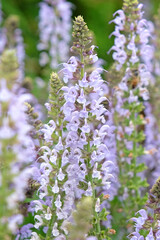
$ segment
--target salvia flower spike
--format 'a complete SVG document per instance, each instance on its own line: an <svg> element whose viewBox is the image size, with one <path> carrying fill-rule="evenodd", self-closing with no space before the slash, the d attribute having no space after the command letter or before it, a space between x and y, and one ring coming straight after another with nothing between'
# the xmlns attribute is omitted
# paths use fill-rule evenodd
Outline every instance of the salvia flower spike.
<svg viewBox="0 0 160 240"><path fill-rule="evenodd" d="M114 14L115 18L113 21L116 25L113 35L115 36L115 45L111 48L114 52L113 57L116 63L117 74L119 73L119 82L118 86L115 86L115 103L115 117L114 117L117 128L117 144L120 186L118 196L119 194L119 206L113 209L113 214L123 209L123 214L121 214L122 219L122 231L127 231L126 220L130 218L146 201L146 197L142 195L141 189L148 186L146 180L142 180L143 174L139 174L146 169L146 166L143 157L139 160L142 155L149 154L149 151L145 151L144 146L144 141L145 137L143 129L144 129L146 122L144 119L144 102L149 99L149 94L147 88L151 79L151 75L148 70L149 68L143 60L142 54L142 50L148 46L150 35L150 33L147 27L147 21L143 19L142 4L140 4L136 1L132 0L133 1L124 1L122 10L119 10ZM124 69L121 72L120 69Z"/></svg>
<svg viewBox="0 0 160 240"><path fill-rule="evenodd" d="M31 166L33 163L35 155L34 143L30 135L33 127L28 122L29 120L26 111L25 101L32 101L32 95L22 92L21 87L17 85L18 77L18 65L16 55L16 51L12 50L5 50L1 57L0 70L0 143L0 195L0 204L2 207L0 213L0 237L2 240L7 233L9 238L10 237L17 232L18 227L23 221L23 214L20 210L19 207L24 201L26 197L25 193L28 186L28 181L33 175L33 169Z"/></svg>
<svg viewBox="0 0 160 240"><path fill-rule="evenodd" d="M40 52L40 58L39 62L41 66L46 66L48 63L53 70L57 69L59 63L60 63L67 60L69 52L69 46L71 38L70 35L71 28L72 4L69 2L65 0L44 0L40 3L39 18L39 25L40 37L40 41L37 47Z"/></svg>
<svg viewBox="0 0 160 240"><path fill-rule="evenodd" d="M56 73L51 73L50 84L50 88L49 103L46 105L51 119L48 124L45 124L41 131L44 133L44 146L41 148L42 154L39 159L39 175L37 179L40 185L38 192L39 200L33 201L35 212L35 222L34 226L37 230L32 232L32 238L37 237L42 238L39 232L43 231L46 240L52 237L56 239L66 238L68 234L67 226L70 222L75 200L79 201L83 197L91 197L93 202L92 212L92 216L90 220L90 229L88 236L92 235L100 239L108 236L108 229L104 230L101 229L101 221L107 221L107 213L103 205L107 200L106 196L110 190L110 178L112 178L111 170L113 167L114 163L106 158L108 154L108 149L104 142L104 137L110 133L106 131L110 126L104 125L106 121L104 115L107 111L102 103L107 100L102 89L105 84L100 74L104 69L98 68L90 72L90 68L98 58L94 51L95 46L91 45L92 41L92 37L86 24L81 16L75 18L73 29L73 46L70 50L75 52L75 56L71 56L67 63L63 63L63 68L60 72L64 82L69 86L64 86ZM54 97L57 93L57 98Z"/></svg>

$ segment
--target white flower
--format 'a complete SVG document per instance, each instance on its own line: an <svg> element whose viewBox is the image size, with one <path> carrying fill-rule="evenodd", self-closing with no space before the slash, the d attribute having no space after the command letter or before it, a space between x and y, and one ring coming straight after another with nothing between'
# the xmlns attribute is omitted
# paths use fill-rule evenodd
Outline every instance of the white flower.
<svg viewBox="0 0 160 240"><path fill-rule="evenodd" d="M42 203L38 200L34 200L33 202L35 205L35 210L36 214L39 210L43 210Z"/></svg>
<svg viewBox="0 0 160 240"><path fill-rule="evenodd" d="M58 193L59 191L58 183L56 179L55 181L55 184L53 188L52 186L52 192L54 193Z"/></svg>
<svg viewBox="0 0 160 240"><path fill-rule="evenodd" d="M65 177L65 173L64 175L61 168L60 168L58 176L57 176L59 181L63 181Z"/></svg>
<svg viewBox="0 0 160 240"><path fill-rule="evenodd" d="M40 239L37 233L36 232L32 232L31 236L31 240L40 240Z"/></svg>
<svg viewBox="0 0 160 240"><path fill-rule="evenodd" d="M54 202L56 207L59 208L62 206L62 203L60 199L62 198L60 197L62 196L58 195L56 201Z"/></svg>
<svg viewBox="0 0 160 240"><path fill-rule="evenodd" d="M47 212L44 217L45 217L46 220L50 220L52 216L51 211L50 213L50 208L48 206L47 211Z"/></svg>
<svg viewBox="0 0 160 240"><path fill-rule="evenodd" d="M53 236L55 236L55 237L59 236L59 230L57 228L58 225L56 221L53 227L52 232Z"/></svg>
<svg viewBox="0 0 160 240"><path fill-rule="evenodd" d="M34 219L37 220L38 220L35 224L34 226L37 230L41 225L42 227L43 222L42 218L38 215L35 215Z"/></svg>

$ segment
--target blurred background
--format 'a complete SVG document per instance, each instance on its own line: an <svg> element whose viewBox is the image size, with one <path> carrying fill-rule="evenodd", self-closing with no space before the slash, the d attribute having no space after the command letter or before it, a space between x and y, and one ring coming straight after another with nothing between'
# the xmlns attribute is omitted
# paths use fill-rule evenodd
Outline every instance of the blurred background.
<svg viewBox="0 0 160 240"><path fill-rule="evenodd" d="M38 25L39 3L42 1L38 0L2 0L2 4L3 18L5 19L11 15L17 15L19 18L20 26L24 39L26 55L26 76L33 78L33 92L38 98L42 98L41 94L38 90L35 80L34 80L36 76L41 76L41 68L38 63L39 53L37 49L37 45L39 38ZM105 66L107 70L112 62L111 54L107 56L107 52L111 47L113 45L114 37L109 38L109 36L112 32L114 28L114 23L108 24L113 18L113 13L122 7L122 0L70 0L73 4L73 18L78 15L82 15L87 23L89 27L89 29L93 31L95 35L95 43L98 47L97 51L99 57L105 60ZM155 14L159 4L159 0L143 0L145 15L146 19L152 20L154 15ZM43 75L43 80L47 83L50 75L50 71L49 73ZM46 99L46 95L42 101Z"/></svg>

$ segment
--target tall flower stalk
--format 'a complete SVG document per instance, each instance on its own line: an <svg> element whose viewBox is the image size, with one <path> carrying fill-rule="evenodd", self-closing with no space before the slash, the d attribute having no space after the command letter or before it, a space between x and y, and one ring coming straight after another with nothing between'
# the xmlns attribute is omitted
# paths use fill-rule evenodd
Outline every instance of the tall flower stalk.
<svg viewBox="0 0 160 240"><path fill-rule="evenodd" d="M81 159L82 157L81 163L84 169L84 179L79 179L80 182L79 187L84 191L86 196L92 196L93 200L93 208L94 216L92 224L91 234L99 239L102 239L108 236L108 229L104 230L101 224L102 220L106 221L107 212L103 207L108 195L108 191L113 192L110 188L111 181L110 178L112 178L111 170L114 163L108 159L109 153L105 140L107 135L110 140L110 126L106 124L105 116L108 112L105 108L103 104L106 100L104 89L105 89L105 83L99 74L104 70L100 68L95 69L90 73L88 72L89 66L96 62L98 58L94 51L95 46L91 45L91 37L88 29L82 17L78 17L74 23L73 39L74 38L72 50L75 54L78 53L79 59L76 72L77 86L77 90L79 90L75 104L76 108L73 113L73 120L76 116L79 120L77 132L81 140L81 135L84 134L86 145L83 149ZM87 111L85 115L81 115L81 111L85 111ZM70 83L73 84L74 79L70 78ZM77 109L79 109L79 117L77 114ZM82 148L79 144L80 150Z"/></svg>
<svg viewBox="0 0 160 240"><path fill-rule="evenodd" d="M154 53L152 61L152 77L153 79L149 87L150 99L150 103L148 103L145 112L146 110L146 116L148 123L149 121L148 127L146 127L147 134L146 135L146 139L148 149L151 145L154 151L154 155L149 157L148 155L147 160L147 166L149 166L149 170L147 173L149 178L149 182L152 186L156 180L159 176L159 170L160 172L159 164L160 150L159 152L160 140L160 131L159 110L159 96L160 78L159 51L160 45L159 38L160 34L159 27L159 15L160 9L158 9L158 13L154 16L154 26L152 23L152 36L153 36L151 40L152 48L154 49Z"/></svg>
<svg viewBox="0 0 160 240"><path fill-rule="evenodd" d="M16 234L19 224L22 224L23 220L23 215L19 209L20 203L24 202L26 197L25 193L28 186L28 180L33 177L32 165L35 155L34 143L30 135L32 128L28 121L28 117L26 113L25 101L32 101L32 96L23 92L20 85L18 89L18 73L19 75L16 53L14 50L5 50L1 57L0 68L0 207L0 239L10 238L12 234Z"/></svg>
<svg viewBox="0 0 160 240"><path fill-rule="evenodd" d="M112 22L116 23L115 31L111 34L115 36L115 45L110 49L114 51L113 58L116 62L115 67L116 65L117 74L121 80L115 88L115 117L114 117L117 128L117 147L119 171L119 176L120 186L118 194L118 200L116 197L113 201L112 210L113 219L117 218L117 220L113 226L118 226L118 222L121 221L121 225L118 229L119 235L115 238L125 239L125 232L131 226L127 225L127 220L145 203L146 198L142 193L143 188L148 186L146 180L141 178L141 174L146 168L145 164L140 157L145 154L149 154L149 151L145 151L143 144L145 137L143 130L146 123L144 116L144 102L148 100L149 96L147 87L151 78L151 76L143 60L145 52L144 49L148 48L150 33L147 27L147 21L143 19L142 4L138 4L138 0L127 1L129 0L123 0L123 10L119 10L114 14L115 18ZM117 72L123 69L120 74Z"/></svg>
<svg viewBox="0 0 160 240"><path fill-rule="evenodd" d="M67 0L42 0L44 1L40 3L39 20L40 41L38 45L38 49L40 52L40 58L39 62L41 66L45 66L45 65L49 64L52 69L57 69L59 63L66 61L68 58L70 41L71 39L70 35L71 27L71 19L72 13L71 9L72 7L71 3L66 1Z"/></svg>
<svg viewBox="0 0 160 240"><path fill-rule="evenodd" d="M37 179L40 185L38 192L39 199L32 202L36 213L35 216L35 223L34 227L38 230L32 232L32 239L50 239L51 237L57 239L67 239L68 232L67 227L71 220L71 214L75 207L75 202L79 201L82 197L90 196L93 202L92 215L90 222L91 227L86 237L94 236L98 239L110 239L109 234L114 233L102 225L102 221L107 221L107 213L104 205L108 198L108 191L113 191L110 188L111 183L109 178L112 178L111 170L114 163L105 158L108 156L108 149L104 142L106 135L109 135L109 126L105 124L106 121L104 115L107 111L102 103L106 100L103 89L104 82L99 74L104 70L99 68L90 72L90 68L98 59L97 54L94 53L95 46L91 45L92 37L86 24L81 16L75 19L73 27L73 46L71 50L75 55L70 58L67 63L63 63L63 68L60 72L60 77L62 74L63 84L56 72L51 74L50 87L49 103L46 104L51 119L48 124L45 124L41 131L44 133L44 145L41 149L42 153L39 159L39 172ZM69 86L63 86L66 82Z"/></svg>

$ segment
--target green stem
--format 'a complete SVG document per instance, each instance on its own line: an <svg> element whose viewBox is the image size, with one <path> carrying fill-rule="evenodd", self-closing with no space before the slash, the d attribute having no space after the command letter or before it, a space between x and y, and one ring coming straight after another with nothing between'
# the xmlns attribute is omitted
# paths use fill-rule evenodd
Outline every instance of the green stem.
<svg viewBox="0 0 160 240"><path fill-rule="evenodd" d="M90 167L91 167L90 163L90 159L88 159L87 164L88 172L88 176L89 180L91 183L92 188L93 192L92 190L93 202L93 208L94 216L96 220L96 222L95 226L97 235L96 237L101 240L100 232L101 234L101 228L98 214L95 210L95 205L97 200L96 195L95 184L94 186L92 175L92 171L90 171ZM90 152L90 142L88 142L87 149L88 152Z"/></svg>
<svg viewBox="0 0 160 240"><path fill-rule="evenodd" d="M84 61L83 50L81 50L80 59L81 57L81 64L83 64L83 67L81 67L81 80L83 78L84 74Z"/></svg>
<svg viewBox="0 0 160 240"><path fill-rule="evenodd" d="M134 131L135 129L133 144L133 157L132 161L134 166L136 167L137 159L137 144L136 140L137 136L136 127L134 124ZM137 176L136 172L134 170L133 182L136 180ZM136 194L136 198L140 197L139 196L138 189L135 190Z"/></svg>

